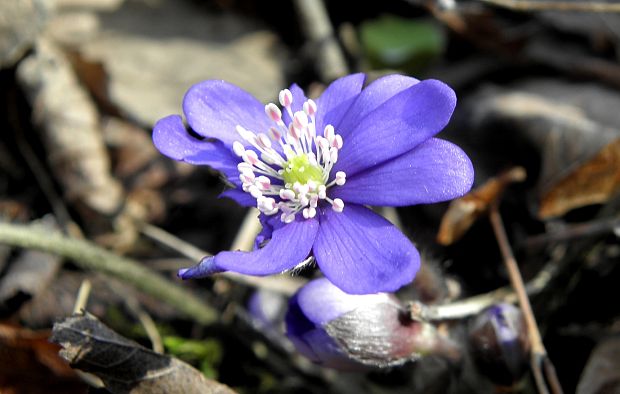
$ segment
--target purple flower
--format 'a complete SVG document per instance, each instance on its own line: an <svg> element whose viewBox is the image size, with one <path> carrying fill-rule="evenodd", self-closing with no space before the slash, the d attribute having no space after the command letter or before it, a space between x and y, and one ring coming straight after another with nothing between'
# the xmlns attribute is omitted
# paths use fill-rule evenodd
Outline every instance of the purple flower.
<svg viewBox="0 0 620 394"><path fill-rule="evenodd" d="M344 370L366 369L370 367L384 367L398 365L428 354L443 355L455 360L460 357L460 351L452 341L438 334L437 330L430 324L411 320L400 302L392 295L384 293L360 295L347 294L336 287L326 279L322 278L308 283L291 298L285 319L288 336L299 352L314 362L327 367Z"/></svg>
<svg viewBox="0 0 620 394"><path fill-rule="evenodd" d="M395 75L386 76L363 88L365 77L362 73L335 80L316 101L307 99L297 84L280 92L279 99L282 109L273 104L263 105L242 89L223 81L204 81L190 88L183 101L184 112L191 129L203 138L196 138L186 131L180 116L172 115L162 119L155 125L153 139L158 149L171 158L194 164L207 165L222 172L234 188L221 194L245 206L257 206L263 228L253 252L227 251L205 258L196 267L179 271L181 278L200 277L219 272L230 271L253 275L271 275L293 269L312 256L328 279L347 293L360 294L395 290L412 281L419 267L419 254L409 240L396 228L364 205L398 206L445 201L462 195L470 189L473 179L473 168L466 154L454 144L432 137L447 124L457 102L452 88L436 80L419 81L410 77Z"/></svg>

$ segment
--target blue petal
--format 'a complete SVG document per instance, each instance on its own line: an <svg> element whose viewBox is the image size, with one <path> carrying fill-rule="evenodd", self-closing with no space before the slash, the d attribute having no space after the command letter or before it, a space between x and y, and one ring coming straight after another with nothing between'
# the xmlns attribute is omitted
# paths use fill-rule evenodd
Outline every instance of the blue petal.
<svg viewBox="0 0 620 394"><path fill-rule="evenodd" d="M192 86L185 95L183 105L185 115L191 128L202 136L219 140L231 147L233 142L241 139L236 130L237 124L254 132L267 132L271 124L269 119L264 111L264 105L246 91L225 81L213 80L207 80Z"/></svg>
<svg viewBox="0 0 620 394"><path fill-rule="evenodd" d="M200 140L191 136L187 131L179 115L171 115L160 120L155 124L152 137L154 144L161 153L173 159L197 165L207 165L225 174L229 181L235 184L239 184L239 172L237 168L240 159L233 154L231 150L220 142L211 142Z"/></svg>
<svg viewBox="0 0 620 394"><path fill-rule="evenodd" d="M274 228L270 241L262 248L251 252L233 251L223 251L214 256L205 257L197 266L184 270L179 271L179 276L185 279L189 278L204 277L218 272L231 271L244 274L261 276L281 273L293 268L304 260L309 254L315 239L319 226L318 221L314 219L300 219L288 224L284 224L278 220L273 220Z"/></svg>
<svg viewBox="0 0 620 394"><path fill-rule="evenodd" d="M320 229L313 247L314 255L321 270L332 283L349 294L367 294L381 292L393 292L412 281L419 267L420 261L418 252L408 239L395 227L386 220L365 207L354 204L345 204L344 212L338 213L327 207L320 210Z"/></svg>
<svg viewBox="0 0 620 394"><path fill-rule="evenodd" d="M330 191L330 197L353 203L384 206L401 206L445 201L462 196L470 190L474 177L473 165L467 155L457 146L449 142L440 139L432 138L404 154L396 158L347 178L346 182L343 186L335 187Z"/></svg>
<svg viewBox="0 0 620 394"><path fill-rule="evenodd" d="M362 119L344 140L344 144L339 153L339 158L332 171L344 171L349 177L363 170L377 165L411 150L443 129L448 122L456 104L456 97L454 92L450 87L439 81L433 80L426 80L416 84L392 97Z"/></svg>
<svg viewBox="0 0 620 394"><path fill-rule="evenodd" d="M330 124L338 130L339 124L362 89L366 76L363 74L359 73L346 76L338 79L331 83L316 101L318 110L316 115L317 133L322 134L325 126Z"/></svg>
<svg viewBox="0 0 620 394"><path fill-rule="evenodd" d="M363 89L363 90L357 97L343 117L340 123L334 126L337 133L341 135L346 141L350 134L356 127L360 121L362 119L392 97L406 89L418 83L420 81L411 77L393 74L382 77L373 82Z"/></svg>
<svg viewBox="0 0 620 394"><path fill-rule="evenodd" d="M221 198L229 198L237 202L239 205L247 207L253 207L257 205L256 199L246 192L237 188L232 189L228 189L221 193L218 197Z"/></svg>

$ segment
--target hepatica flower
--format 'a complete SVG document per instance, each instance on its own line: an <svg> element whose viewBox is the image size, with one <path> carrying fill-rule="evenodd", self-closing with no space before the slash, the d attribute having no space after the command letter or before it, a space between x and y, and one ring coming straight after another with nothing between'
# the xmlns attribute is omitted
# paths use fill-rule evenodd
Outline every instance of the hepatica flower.
<svg viewBox="0 0 620 394"><path fill-rule="evenodd" d="M364 88L364 74L355 74L334 81L316 101L308 99L297 85L279 92L279 104L263 105L247 92L225 81L204 81L190 88L183 101L183 110L190 127L200 138L188 133L180 116L172 115L162 119L155 125L153 139L158 149L167 156L193 164L206 165L222 172L234 188L221 194L245 206L257 206L263 227L253 252L227 251L205 258L196 267L179 271L181 278L200 277L223 271L232 271L253 275L266 275L286 272L312 257L329 280L347 293L360 294L395 290L412 281L419 266L419 254L409 240L396 228L365 205L398 206L445 201L462 195L470 189L474 177L471 162L462 150L449 142L432 137L448 123L456 103L455 94L450 87L436 80L419 81L410 77L395 75L383 77Z"/></svg>

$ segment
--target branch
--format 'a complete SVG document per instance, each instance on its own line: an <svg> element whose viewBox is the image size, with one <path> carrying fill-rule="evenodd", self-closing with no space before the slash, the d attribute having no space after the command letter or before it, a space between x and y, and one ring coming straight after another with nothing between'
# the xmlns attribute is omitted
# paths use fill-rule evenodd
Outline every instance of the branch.
<svg viewBox="0 0 620 394"><path fill-rule="evenodd" d="M128 258L119 256L88 241L70 238L34 225L20 225L0 222L0 244L6 244L11 246L38 250L58 255L71 260L83 269L101 272L120 279L145 293L165 302L174 307L186 315L205 325L216 321L218 314L215 310L206 305L205 302L178 285L162 277L138 262Z"/></svg>

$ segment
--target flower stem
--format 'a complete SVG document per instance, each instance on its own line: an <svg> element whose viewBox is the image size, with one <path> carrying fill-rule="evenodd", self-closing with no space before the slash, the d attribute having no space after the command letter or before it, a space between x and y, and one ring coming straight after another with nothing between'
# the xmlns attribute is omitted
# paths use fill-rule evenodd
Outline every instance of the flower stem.
<svg viewBox="0 0 620 394"><path fill-rule="evenodd" d="M72 238L35 226L13 224L0 222L0 243L12 246L38 250L58 255L71 260L77 265L84 269L97 271L118 278L140 290L176 308L186 315L205 325L215 322L218 316L217 312L196 296L178 285L164 278L138 262L125 257L119 256L88 241Z"/></svg>
<svg viewBox="0 0 620 394"><path fill-rule="evenodd" d="M531 366L539 393L549 393L545 379L546 377L553 394L561 394L562 390L556 374L543 343L542 339L525 287L521 274L511 248L498 208L498 204L493 204L490 209L489 214L490 221L495 235L506 267L510 278L511 284L515 291L519 304L524 315L531 347Z"/></svg>

